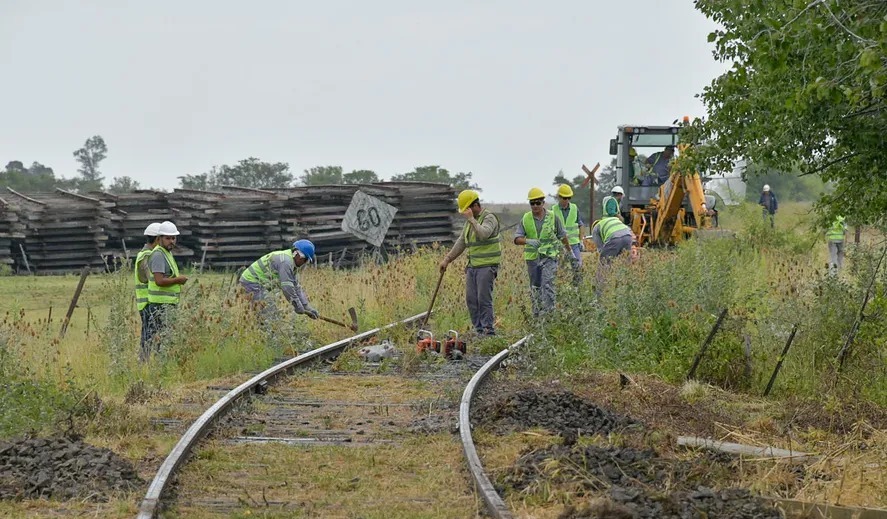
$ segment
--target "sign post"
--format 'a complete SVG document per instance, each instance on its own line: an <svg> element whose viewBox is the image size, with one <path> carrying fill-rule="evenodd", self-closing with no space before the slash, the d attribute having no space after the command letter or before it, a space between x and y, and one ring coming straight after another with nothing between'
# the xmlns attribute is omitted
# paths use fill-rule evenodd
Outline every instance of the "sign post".
<svg viewBox="0 0 887 519"><path fill-rule="evenodd" d="M342 221L341 229L377 247L381 247L389 227L397 211L396 207L390 205L379 199L358 190L354 195Z"/></svg>

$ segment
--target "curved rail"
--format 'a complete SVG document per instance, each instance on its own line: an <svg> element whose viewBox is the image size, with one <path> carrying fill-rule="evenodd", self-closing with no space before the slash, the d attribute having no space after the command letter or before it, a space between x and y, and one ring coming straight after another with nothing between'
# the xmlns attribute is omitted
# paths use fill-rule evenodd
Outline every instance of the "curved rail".
<svg viewBox="0 0 887 519"><path fill-rule="evenodd" d="M216 419L229 410L233 403L250 392L257 385L275 378L295 367L310 361L335 355L345 349L353 342L371 337L383 330L404 324L409 324L425 316L429 312L423 312L409 318L358 334L304 353L274 366L256 375L229 392L203 413L191 426L180 439L158 470L140 506L137 519L153 519L158 511L161 497L175 474L192 448L204 435Z"/></svg>
<svg viewBox="0 0 887 519"><path fill-rule="evenodd" d="M481 463L472 438L470 420L470 405L478 388L492 371L499 367L502 361L508 357L512 349L516 348L527 342L532 335L528 335L496 355L477 371L466 386L461 399L459 411L459 427L462 445L469 467L470 472L491 516L497 519L511 519L512 515L509 509L497 492L486 474Z"/></svg>

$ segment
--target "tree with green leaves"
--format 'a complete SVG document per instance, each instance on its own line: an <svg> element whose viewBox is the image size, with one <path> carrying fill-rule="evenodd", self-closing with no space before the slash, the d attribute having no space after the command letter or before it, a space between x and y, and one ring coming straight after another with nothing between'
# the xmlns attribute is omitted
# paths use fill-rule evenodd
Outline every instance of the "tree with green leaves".
<svg viewBox="0 0 887 519"><path fill-rule="evenodd" d="M306 186L317 185L338 185L343 183L343 170L341 166L317 166L306 170L300 178L301 183Z"/></svg>
<svg viewBox="0 0 887 519"><path fill-rule="evenodd" d="M819 175L836 188L819 201L824 220L852 210L862 222L880 221L887 212L887 158L884 145L887 121L887 3L882 0L695 0L696 8L722 28L710 34L715 59L734 64L699 94L708 110L709 118L692 122L683 130L686 141L698 143L678 161L690 161L687 166L727 172L735 159L744 158L764 168L782 171L800 170L802 175Z"/></svg>
<svg viewBox="0 0 887 519"><path fill-rule="evenodd" d="M379 182L380 180L377 174L370 170L353 170L352 172L344 174L343 179L344 184L367 184Z"/></svg>
<svg viewBox="0 0 887 519"><path fill-rule="evenodd" d="M109 193L120 194L129 193L141 189L140 183L128 176L124 176L120 177L115 177L108 188Z"/></svg>
<svg viewBox="0 0 887 519"><path fill-rule="evenodd" d="M0 187L9 187L17 191L26 192L53 191L56 187L68 190L76 189L76 180L56 177L52 168L45 166L38 162L33 162L29 168L25 168L21 161L10 161L0 173Z"/></svg>
<svg viewBox="0 0 887 519"><path fill-rule="evenodd" d="M103 189L103 182L104 178L99 169L101 163L107 156L108 149L104 140L101 136L97 135L87 139L84 144L80 149L74 151L73 155L80 164L77 172L81 175L77 180L77 189L82 193L93 191L99 191Z"/></svg>
<svg viewBox="0 0 887 519"><path fill-rule="evenodd" d="M182 189L214 190L224 186L233 186L257 189L289 188L293 182L293 176L289 171L289 164L284 162L271 163L262 161L254 157L249 157L232 166L226 165L214 166L207 172L199 174L191 174L178 177Z"/></svg>
<svg viewBox="0 0 887 519"><path fill-rule="evenodd" d="M417 167L413 171L406 173L391 176L391 181L416 181L442 183L450 185L458 190L471 189L482 191L476 184L472 182L472 172L451 175L449 171L437 165Z"/></svg>

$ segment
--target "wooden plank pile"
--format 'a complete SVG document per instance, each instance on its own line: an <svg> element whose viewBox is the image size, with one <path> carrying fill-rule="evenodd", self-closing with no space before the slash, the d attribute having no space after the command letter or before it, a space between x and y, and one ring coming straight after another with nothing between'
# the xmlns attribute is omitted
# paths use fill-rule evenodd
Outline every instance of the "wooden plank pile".
<svg viewBox="0 0 887 519"><path fill-rule="evenodd" d="M321 256L320 260L341 267L355 265L368 254L385 253L395 253L400 250L414 250L419 246L437 242L446 245L452 244L458 232L458 222L454 219L456 190L448 185L422 182L383 182L373 184L306 186L280 190L288 196L287 207L282 217L284 237L288 242L302 237L312 240ZM385 242L381 250L341 229L342 220L353 195L358 189L399 209L386 235Z"/></svg>
<svg viewBox="0 0 887 519"><path fill-rule="evenodd" d="M340 267L354 266L369 255L377 257L437 242L445 246L453 242L462 223L455 211L455 190L447 185L416 182L399 182L362 185L307 186L275 190L260 190L225 186L218 191L178 189L171 193L147 190L118 195L102 192L84 196L60 190L26 195L9 190L5 201L0 199L0 263L11 263L10 254L19 264L16 239L22 240L32 270L40 273L75 272L85 265L95 269L113 268L114 258L132 258L144 243L143 231L149 223L169 220L175 223L182 234L174 254L182 265L190 262L203 268L234 268L247 265L265 253L287 247L296 239L305 238L313 240L322 261ZM353 196L358 189L398 208L381 249L341 230L343 218Z"/></svg>
<svg viewBox="0 0 887 519"><path fill-rule="evenodd" d="M192 232L190 226L190 213L171 207L166 193L153 190L138 190L130 193L116 194L104 192L94 193L111 215L111 225L105 254L118 258L133 258L145 243L144 229L151 223L169 220L176 224L181 234L178 245L173 254L178 258L191 258L194 254L194 250L188 246Z"/></svg>
<svg viewBox="0 0 887 519"><path fill-rule="evenodd" d="M52 192L23 195L7 187L11 199L21 206L25 224L24 247L31 270L43 274L63 273L76 271L86 266L94 270L106 270L104 253L108 235L106 231L110 224L110 213L103 207L98 199L58 189Z"/></svg>
<svg viewBox="0 0 887 519"><path fill-rule="evenodd" d="M25 227L20 218L20 210L19 206L12 204L3 198L0 198L0 265L9 265L11 269L16 262L15 258L21 258L20 253L18 249L25 236ZM24 271L27 268L22 263L21 267Z"/></svg>
<svg viewBox="0 0 887 519"><path fill-rule="evenodd" d="M193 258L194 263L204 268L226 268L247 265L268 251L283 248L285 244L281 237L280 215L286 204L286 197L274 192L241 188L227 187L220 191L210 191L179 189L168 195L170 206L190 214L191 241L199 255Z"/></svg>

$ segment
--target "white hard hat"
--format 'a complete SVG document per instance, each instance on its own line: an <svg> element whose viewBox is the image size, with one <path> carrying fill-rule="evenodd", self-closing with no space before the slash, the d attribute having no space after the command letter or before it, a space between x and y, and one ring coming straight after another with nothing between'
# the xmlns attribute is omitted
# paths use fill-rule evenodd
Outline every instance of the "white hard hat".
<svg viewBox="0 0 887 519"><path fill-rule="evenodd" d="M169 221L165 221L159 224L158 231L158 236L177 236L180 234L177 229L176 225Z"/></svg>
<svg viewBox="0 0 887 519"><path fill-rule="evenodd" d="M624 194L624 191L622 187L617 185L618 186L614 186L611 191L613 193Z"/></svg>
<svg viewBox="0 0 887 519"><path fill-rule="evenodd" d="M763 187L763 191L766 192L770 191L770 186L767 184L766 183Z"/></svg>
<svg viewBox="0 0 887 519"><path fill-rule="evenodd" d="M161 224L156 222L155 222L148 225L145 230L144 233L145 236L155 237L159 235L159 231Z"/></svg>

